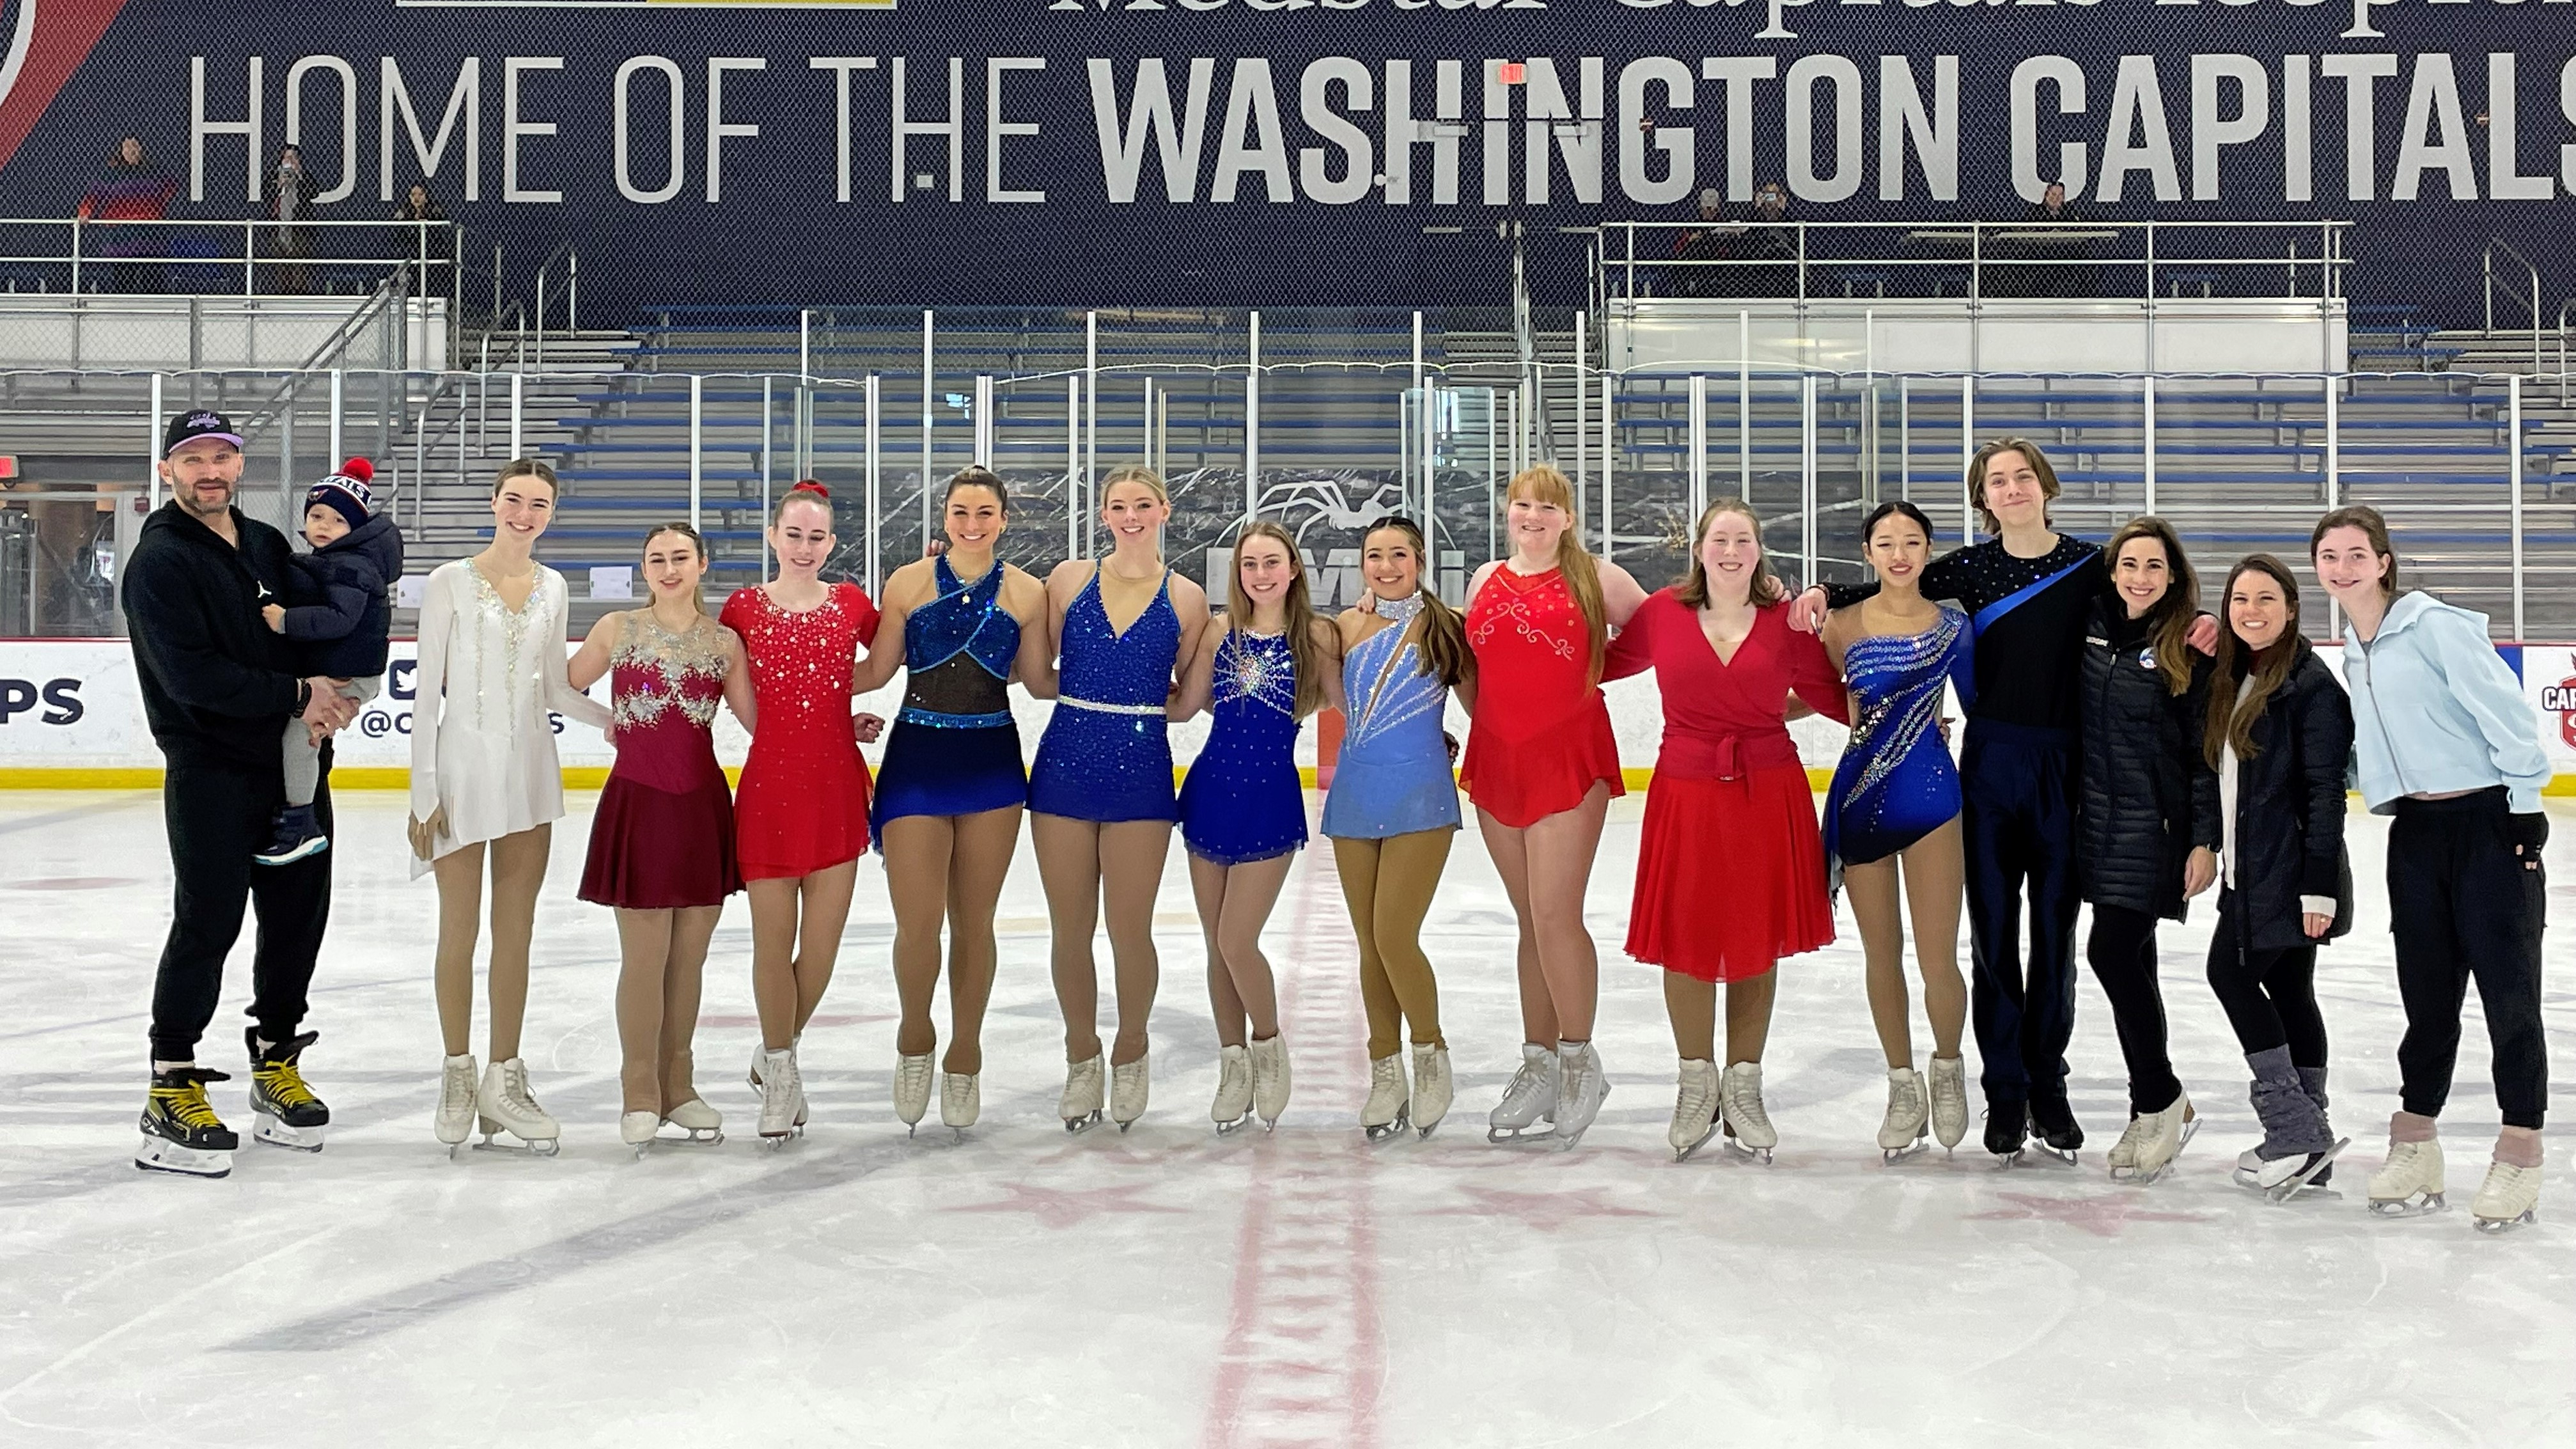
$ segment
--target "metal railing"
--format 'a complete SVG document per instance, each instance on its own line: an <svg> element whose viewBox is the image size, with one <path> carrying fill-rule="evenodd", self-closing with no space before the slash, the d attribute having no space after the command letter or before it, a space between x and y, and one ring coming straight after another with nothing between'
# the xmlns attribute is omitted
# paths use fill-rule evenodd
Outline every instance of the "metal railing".
<svg viewBox="0 0 2576 1449"><path fill-rule="evenodd" d="M2532 374L2537 375L2543 370L2542 351L2541 273L2538 266L2504 240L2490 237L2485 249L2482 262L2485 333L2495 333L2496 260L2499 253L2520 264L2527 272L2528 288L2527 297L2516 297L2508 293L2510 299L2524 302L2532 331Z"/></svg>
<svg viewBox="0 0 2576 1449"><path fill-rule="evenodd" d="M309 292L312 272L357 272L413 266L423 280L415 292L462 295L463 229L454 222L311 218L293 220L105 219L76 217L0 218L0 234L61 233L60 248L30 251L13 246L0 254L0 268L11 291L103 293L263 295L258 284L264 268L271 282L302 282L266 294ZM316 248L316 239L353 234L365 238L393 234L399 241L354 251ZM447 285L432 289L425 280L443 268L449 275ZM226 250L208 250L195 243L215 237ZM367 289L379 284L377 277L360 275Z"/></svg>
<svg viewBox="0 0 2576 1449"><path fill-rule="evenodd" d="M327 439L335 455L345 432L401 481L392 491L423 565L472 546L482 473L507 455L548 455L564 473L564 507L548 555L569 570L621 562L643 520L687 515L709 535L720 579L762 575L761 529L774 491L794 476L825 475L842 501L847 574L871 583L921 549L943 473L976 459L1002 470L1014 490L1013 556L1029 563L1094 549L1095 482L1114 464L1138 456L1164 461L1179 508L1166 547L1177 566L1221 577L1232 535L1248 517L1283 519L1316 556L1320 605L1356 565L1357 528L1380 512L1401 510L1427 521L1444 588L1496 549L1507 480L1541 452L1548 420L1530 407L1518 356L1454 365L1423 357L1269 360L1248 344L1237 361L1103 360L1094 342L1079 364L1011 373L957 353L930 331L921 371L885 366L848 379L778 372L565 375L520 372L0 373L14 412L0 418L0 450L37 456L130 437L133 463L81 486L157 496L151 468L160 422L198 388L260 383L280 431L254 446L253 466L283 506ZM1531 361L1556 394L1582 397L1568 471L1595 547L1657 585L1687 560L1687 522L1719 492L1755 500L1783 571L1804 580L1859 575L1858 520L1877 503L1904 497L1931 513L1944 545L1974 537L1963 466L1977 443L2006 430L2035 438L2059 461L2061 526L2095 536L2140 511L2173 517L2196 551L2295 550L2316 513L2346 501L2372 501L2397 521L2417 576L2492 614L2498 632L2576 634L2576 446L2541 436L2523 404L2563 378L2448 374L1895 374L1752 365L1685 372L1604 369L1588 361ZM60 450L28 435L50 399L84 409ZM532 388L574 415L522 417ZM477 402L498 388L509 397L508 428ZM1194 445L1173 436L1182 411L1202 412Z"/></svg>
<svg viewBox="0 0 2576 1449"><path fill-rule="evenodd" d="M1901 277L1927 277L1934 297L1955 280L1967 302L2022 296L2157 300L2159 275L2173 288L2199 284L2208 295L2222 276L2255 278L2278 268L2282 289L2220 294L2322 300L2341 296L2349 221L2109 222L2034 219L1950 223L1722 220L1628 220L1601 224L1595 288L1609 299L1686 295L1827 300L1814 286L1820 275L1850 295L1862 284L1885 296L1887 284ZM2287 250L2257 254L2245 234L2287 237ZM2111 273L2136 273L2137 286L2113 287L2102 282ZM1657 256L1651 241L1667 234L1677 239Z"/></svg>

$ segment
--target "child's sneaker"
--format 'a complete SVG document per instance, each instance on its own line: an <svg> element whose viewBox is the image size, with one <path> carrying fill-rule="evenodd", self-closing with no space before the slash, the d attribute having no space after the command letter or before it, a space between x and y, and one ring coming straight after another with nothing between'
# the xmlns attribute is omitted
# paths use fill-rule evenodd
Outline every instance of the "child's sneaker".
<svg viewBox="0 0 2576 1449"><path fill-rule="evenodd" d="M312 805L281 807L273 818L269 843L253 857L259 864L271 866L286 865L326 851L329 846L328 837L320 830Z"/></svg>

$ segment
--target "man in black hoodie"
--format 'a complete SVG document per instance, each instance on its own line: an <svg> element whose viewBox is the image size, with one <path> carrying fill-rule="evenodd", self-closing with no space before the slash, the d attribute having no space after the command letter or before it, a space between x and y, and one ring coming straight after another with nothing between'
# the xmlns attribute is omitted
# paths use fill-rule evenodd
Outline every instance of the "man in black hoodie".
<svg viewBox="0 0 2576 1449"><path fill-rule="evenodd" d="M317 1151L329 1113L299 1077L298 1056L314 1035L296 1035L328 914L331 866L327 854L254 874L252 854L263 843L285 787L277 742L290 715L337 730L356 709L323 679L296 677L288 644L268 629L259 610L285 587L290 550L282 534L233 507L243 465L240 436L219 413L194 409L171 421L159 470L172 499L148 518L124 569L123 598L147 721L166 759L164 810L176 881L173 921L156 974L151 1035L152 1078L138 1166L217 1177L227 1174L237 1139L207 1104L204 1084L229 1078L195 1065L194 1049L217 1008L224 960L238 937L246 902L259 914L250 1049L257 1137L281 1145ZM328 825L327 754L315 808Z"/></svg>

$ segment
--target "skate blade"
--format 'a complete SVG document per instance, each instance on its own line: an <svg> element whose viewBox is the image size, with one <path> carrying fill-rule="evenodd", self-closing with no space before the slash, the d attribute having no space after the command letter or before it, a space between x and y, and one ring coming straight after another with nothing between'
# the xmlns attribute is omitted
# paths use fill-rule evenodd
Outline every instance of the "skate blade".
<svg viewBox="0 0 2576 1449"><path fill-rule="evenodd" d="M1717 1123L1713 1120L1696 1140L1685 1146L1675 1146L1675 1164L1685 1163L1698 1153L1716 1133Z"/></svg>
<svg viewBox="0 0 2576 1449"><path fill-rule="evenodd" d="M772 1151L780 1150L792 1140L803 1135L802 1127L791 1126L787 1131L773 1133L761 1133L758 1140L762 1146Z"/></svg>
<svg viewBox="0 0 2576 1449"><path fill-rule="evenodd" d="M1419 1140L1427 1140L1445 1118L1445 1112L1443 1117L1431 1119L1427 1122L1416 1121L1413 1125Z"/></svg>
<svg viewBox="0 0 2576 1449"><path fill-rule="evenodd" d="M1096 1108L1083 1115L1062 1119L1064 1129L1069 1136L1078 1136L1101 1124L1104 1119L1102 1111Z"/></svg>
<svg viewBox="0 0 2576 1449"><path fill-rule="evenodd" d="M1729 1156L1737 1160L1769 1167L1773 1165L1774 1149L1769 1147L1749 1147L1744 1145L1730 1133L1723 1141L1724 1149Z"/></svg>
<svg viewBox="0 0 2576 1449"><path fill-rule="evenodd" d="M2479 1233L2491 1236L2506 1234L2525 1226L2537 1224L2536 1209L2527 1209L2514 1218L2495 1218L2479 1217L2474 1220L2474 1227Z"/></svg>
<svg viewBox="0 0 2576 1449"><path fill-rule="evenodd" d="M2006 1171L2014 1169L2022 1163L2024 1156L2024 1148L2014 1148L2007 1151L1995 1154L1997 1170Z"/></svg>
<svg viewBox="0 0 2576 1449"><path fill-rule="evenodd" d="M1253 1125L1256 1119L1248 1110L1243 1116L1234 1119L1215 1121L1213 1125L1217 1135L1221 1138L1232 1137L1244 1131Z"/></svg>
<svg viewBox="0 0 2576 1449"><path fill-rule="evenodd" d="M2444 1193L2434 1192L2418 1194L2405 1199L2372 1200L2368 1207L2374 1216L2392 1220L2429 1216L2446 1211L2447 1205Z"/></svg>
<svg viewBox="0 0 2576 1449"><path fill-rule="evenodd" d="M1367 1141L1373 1145L1380 1144L1402 1137L1411 1130L1409 1108L1400 1107L1396 1116L1392 1121L1373 1125L1363 1123L1363 1130Z"/></svg>
<svg viewBox="0 0 2576 1449"><path fill-rule="evenodd" d="M147 1138L134 1159L137 1169L213 1180L227 1177L231 1171L233 1153L217 1149L197 1149L155 1138Z"/></svg>
<svg viewBox="0 0 2576 1449"><path fill-rule="evenodd" d="M631 1144L633 1153L634 1159L639 1162L647 1156L654 1144L653 1140L649 1139L644 1142Z"/></svg>
<svg viewBox="0 0 2576 1449"><path fill-rule="evenodd" d="M300 1152L317 1153L323 1150L327 1124L300 1128L264 1113L256 1114L252 1139L266 1144Z"/></svg>
<svg viewBox="0 0 2576 1449"><path fill-rule="evenodd" d="M1556 1128L1552 1122L1543 1127L1534 1124L1528 1127L1489 1126L1488 1139L1492 1144L1537 1146L1552 1142L1556 1134Z"/></svg>
<svg viewBox="0 0 2576 1449"><path fill-rule="evenodd" d="M2291 1178L2264 1191L2267 1200L2276 1205L2285 1203L2301 1191L2309 1187L2318 1174L2324 1171L2350 1142L2348 1137L2336 1141L2333 1145Z"/></svg>
<svg viewBox="0 0 2576 1449"><path fill-rule="evenodd" d="M1918 1137L1915 1141L1904 1147L1892 1148L1882 1147L1883 1166L1892 1166L1928 1152L1928 1138Z"/></svg>
<svg viewBox="0 0 2576 1449"><path fill-rule="evenodd" d="M473 1144L473 1150L516 1154L534 1157L553 1157L560 1153L559 1139L521 1139L515 1142L502 1141L490 1134L481 1141Z"/></svg>
<svg viewBox="0 0 2576 1449"><path fill-rule="evenodd" d="M655 1141L676 1146L707 1147L718 1145L725 1141L721 1128L680 1128L677 1136L663 1135L657 1131Z"/></svg>
<svg viewBox="0 0 2576 1449"><path fill-rule="evenodd" d="M1116 1121L1117 1130L1123 1135L1129 1131L1138 1118Z"/></svg>

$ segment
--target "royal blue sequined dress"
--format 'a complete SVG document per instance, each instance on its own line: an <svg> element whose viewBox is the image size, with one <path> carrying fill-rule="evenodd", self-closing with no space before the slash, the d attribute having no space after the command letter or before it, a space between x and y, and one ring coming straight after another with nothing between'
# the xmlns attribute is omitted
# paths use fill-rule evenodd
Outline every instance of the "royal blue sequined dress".
<svg viewBox="0 0 2576 1449"><path fill-rule="evenodd" d="M1122 635L1113 628L1100 595L1098 570L1066 610L1059 665L1059 699L1040 742L1029 780L1029 807L1034 812L1103 823L1143 820L1173 821L1178 817L1165 708L1181 640L1180 622L1171 603L1168 572L1159 593Z"/></svg>
<svg viewBox="0 0 2576 1449"><path fill-rule="evenodd" d="M1960 782L1949 749L1938 730L1945 681L1956 684L1964 709L1975 699L1972 644L1966 615L1944 606L1937 624L1919 634L1864 637L1849 645L1842 668L1858 705L1853 731L1831 783L1825 810L1823 843L1829 870L1837 881L1843 864L1872 862L1898 853L1961 812Z"/></svg>
<svg viewBox="0 0 2576 1449"><path fill-rule="evenodd" d="M1236 628L1227 630L1214 655L1210 736L1187 774L1178 800L1184 844L1192 853L1230 866L1267 859L1302 849L1307 840L1303 791L1293 754L1298 731L1295 668L1288 637L1256 635Z"/></svg>

